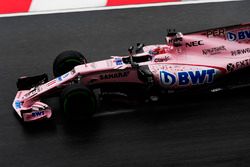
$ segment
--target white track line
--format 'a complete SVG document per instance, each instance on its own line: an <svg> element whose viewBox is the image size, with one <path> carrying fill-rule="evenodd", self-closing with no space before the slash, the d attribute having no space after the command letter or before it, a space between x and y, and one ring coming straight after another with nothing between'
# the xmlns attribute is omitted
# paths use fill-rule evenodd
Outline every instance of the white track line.
<svg viewBox="0 0 250 167"><path fill-rule="evenodd" d="M129 5L118 6L106 7L102 7L84 8L72 9L64 10L66 9L51 11L46 11L32 12L20 13L4 14L0 14L0 18L3 17L8 17L25 16L36 15L53 14L62 13L81 12L93 11L110 10L124 9L139 8L151 7L168 6L179 5L194 4L211 3L224 2L243 1L245 0L190 0L192 1L174 2L156 3L145 4Z"/></svg>

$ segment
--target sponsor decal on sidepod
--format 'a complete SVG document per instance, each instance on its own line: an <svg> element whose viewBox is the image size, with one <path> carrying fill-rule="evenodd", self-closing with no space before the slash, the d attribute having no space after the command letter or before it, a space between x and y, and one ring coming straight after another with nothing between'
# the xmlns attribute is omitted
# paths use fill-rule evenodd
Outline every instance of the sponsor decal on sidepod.
<svg viewBox="0 0 250 167"><path fill-rule="evenodd" d="M178 72L177 75L170 73L166 71L160 71L160 79L162 84L164 85L171 86L177 84L180 86L185 86L191 84L191 85L195 85L207 83L212 83L214 79L214 76L216 73L215 69L210 69L206 70L193 71L183 72Z"/></svg>
<svg viewBox="0 0 250 167"><path fill-rule="evenodd" d="M155 62L166 62L170 60L169 56L166 56L164 57L155 58L154 61Z"/></svg>
<svg viewBox="0 0 250 167"><path fill-rule="evenodd" d="M221 52L228 50L225 48L226 47L222 45L222 46L211 48L207 49L203 49L203 51L202 49L203 55L213 55L223 53Z"/></svg>
<svg viewBox="0 0 250 167"><path fill-rule="evenodd" d="M129 73L129 71L125 71L123 72L114 73L104 74L100 75L100 79L103 80L108 79L123 78L128 77Z"/></svg>
<svg viewBox="0 0 250 167"><path fill-rule="evenodd" d="M250 38L250 30L246 30L246 31L231 32L227 32L227 39L230 41L236 41L249 40Z"/></svg>
<svg viewBox="0 0 250 167"><path fill-rule="evenodd" d="M236 56L248 53L250 53L250 48L246 48L244 49L240 49L232 51L231 52L232 56Z"/></svg>
<svg viewBox="0 0 250 167"><path fill-rule="evenodd" d="M247 59L233 63L231 63L227 64L227 69L230 73L231 72L235 70L241 69L245 67L250 66L250 59Z"/></svg>

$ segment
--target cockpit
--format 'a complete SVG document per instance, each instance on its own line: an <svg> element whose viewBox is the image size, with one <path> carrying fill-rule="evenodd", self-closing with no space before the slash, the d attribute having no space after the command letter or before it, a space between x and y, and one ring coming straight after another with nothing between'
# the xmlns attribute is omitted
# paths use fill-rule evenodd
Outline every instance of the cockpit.
<svg viewBox="0 0 250 167"><path fill-rule="evenodd" d="M124 57L122 59L123 63L128 64L132 63L131 62L131 58L134 63L138 63L150 61L152 60L152 56L149 54L147 53L145 54L134 56L132 56L132 59L130 56Z"/></svg>
<svg viewBox="0 0 250 167"><path fill-rule="evenodd" d="M128 64L138 63L150 61L152 60L152 55L150 53L146 52L144 52L143 48L145 45L141 43L137 43L137 44L135 52L137 54L133 55L134 46L130 46L128 50L129 52L129 56L126 56L122 58L123 63Z"/></svg>
<svg viewBox="0 0 250 167"><path fill-rule="evenodd" d="M155 45L149 46L150 49L144 49L148 47L148 46L144 47L145 45L141 43L137 43L137 46L135 52L136 54L133 55L133 51L134 47L132 46L130 46L128 50L129 52L129 56L126 56L122 58L123 63L127 64L140 63L150 61L152 61L156 55L159 55L164 54L170 52L173 48L182 46L183 38L183 34L179 32L178 33L169 31L167 37L165 38L166 42L166 44L164 45Z"/></svg>
<svg viewBox="0 0 250 167"><path fill-rule="evenodd" d="M136 52L137 53L133 55L132 50L133 50L132 46L129 50L129 56L126 56L122 58L122 62L126 64L136 63L140 63L150 61L152 61L156 56L164 54L169 52L172 49L169 46L165 45L152 45L148 47L150 48L148 50L148 48L140 53Z"/></svg>

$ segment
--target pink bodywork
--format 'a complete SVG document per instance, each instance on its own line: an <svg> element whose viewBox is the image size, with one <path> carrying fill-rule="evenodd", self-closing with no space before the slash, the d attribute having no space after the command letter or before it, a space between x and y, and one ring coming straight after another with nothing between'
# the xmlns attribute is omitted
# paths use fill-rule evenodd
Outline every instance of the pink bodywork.
<svg viewBox="0 0 250 167"><path fill-rule="evenodd" d="M250 24L240 25L203 31L184 35L180 34L182 41L175 41L176 36L166 38L167 44L145 46L142 53L132 55L135 57L149 55L152 60L136 63L140 66L147 65L153 75L155 84L161 87L168 90L193 87L197 85L213 83L216 79L234 71L250 66ZM111 59L104 60L77 66L71 71L61 76L30 90L26 90L18 91L13 103L13 107L21 118L25 121L32 121L51 117L52 113L51 108L46 104L40 102L41 95L49 94L55 90L71 83L71 81L79 78L85 86L107 83L130 83L145 84L138 78L138 69L134 67L129 63L126 64L120 60L125 56L112 56ZM182 45L174 45L179 42Z"/></svg>

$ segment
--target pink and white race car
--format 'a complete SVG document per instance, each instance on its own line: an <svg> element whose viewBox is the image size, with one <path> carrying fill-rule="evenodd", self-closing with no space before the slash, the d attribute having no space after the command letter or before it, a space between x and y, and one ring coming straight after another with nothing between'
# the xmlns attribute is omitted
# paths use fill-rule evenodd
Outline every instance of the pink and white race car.
<svg viewBox="0 0 250 167"><path fill-rule="evenodd" d="M134 52L130 46L128 56L113 56L109 59L90 63L89 64L81 53L74 51L66 51L60 54L55 60L53 65L54 79L49 81L46 74L32 77L22 77L18 79L17 84L18 91L13 102L13 106L17 114L21 117L23 121L32 121L51 118L53 112L50 106L43 102L44 99L52 95L60 95L61 106L63 113L68 116L73 115L88 117L92 115L96 111L97 105L104 94L121 94L127 96L133 96L150 98L151 97L158 97L172 93L182 92L190 90L195 91L207 90L212 92L239 87L248 86L250 73L247 71L250 64L250 23L226 27L213 29L187 34L177 33L169 31L165 40L166 44L145 46L139 42ZM244 74L244 77L237 74Z"/></svg>

